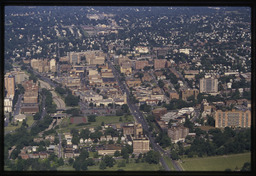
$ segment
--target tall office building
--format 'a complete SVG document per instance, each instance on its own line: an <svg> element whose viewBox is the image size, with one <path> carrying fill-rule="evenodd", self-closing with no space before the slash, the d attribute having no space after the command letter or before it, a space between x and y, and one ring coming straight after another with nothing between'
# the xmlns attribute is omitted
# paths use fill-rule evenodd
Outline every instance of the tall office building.
<svg viewBox="0 0 256 176"><path fill-rule="evenodd" d="M203 78L201 79L200 80L200 93L217 93L218 91L218 79L212 78Z"/></svg>
<svg viewBox="0 0 256 176"><path fill-rule="evenodd" d="M215 116L215 126L216 128L233 127L238 127L247 128L251 127L251 112L250 110L242 111L234 110L234 109L231 111L222 111L220 110L216 111Z"/></svg>
<svg viewBox="0 0 256 176"><path fill-rule="evenodd" d="M5 88L7 92L7 96L6 97L10 98L14 99L13 98L15 94L15 80L14 76L13 76L9 74L7 75L5 75L5 81L4 79L5 83Z"/></svg>

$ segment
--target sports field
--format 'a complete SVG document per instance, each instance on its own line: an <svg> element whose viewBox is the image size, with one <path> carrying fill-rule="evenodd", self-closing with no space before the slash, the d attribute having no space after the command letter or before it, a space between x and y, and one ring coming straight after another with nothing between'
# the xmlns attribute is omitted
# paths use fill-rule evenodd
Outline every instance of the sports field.
<svg viewBox="0 0 256 176"><path fill-rule="evenodd" d="M233 172L236 168L239 170L241 169L245 162L251 162L251 153L244 153L240 154L236 154L219 156L208 157L198 158L190 158L182 159L183 162L181 163L180 164L184 170L185 171L224 171L227 169L231 169Z"/></svg>

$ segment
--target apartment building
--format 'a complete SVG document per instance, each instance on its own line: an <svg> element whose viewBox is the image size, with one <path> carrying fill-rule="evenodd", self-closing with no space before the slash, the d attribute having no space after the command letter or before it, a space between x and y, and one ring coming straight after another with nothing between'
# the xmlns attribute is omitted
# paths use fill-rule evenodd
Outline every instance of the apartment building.
<svg viewBox="0 0 256 176"><path fill-rule="evenodd" d="M217 128L234 127L238 127L247 128L251 127L251 111L249 110L244 111L240 110L234 110L234 109L231 111L227 111L217 110L215 114L215 127Z"/></svg>

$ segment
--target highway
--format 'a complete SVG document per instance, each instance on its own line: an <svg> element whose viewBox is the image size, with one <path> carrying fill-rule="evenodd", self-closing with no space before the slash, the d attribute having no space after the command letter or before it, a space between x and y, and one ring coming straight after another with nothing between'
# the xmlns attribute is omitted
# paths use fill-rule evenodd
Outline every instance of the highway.
<svg viewBox="0 0 256 176"><path fill-rule="evenodd" d="M152 143L152 148L160 153L164 153L165 155L165 152L160 146L155 143L151 133L148 130L148 126L146 121L143 115L139 110L138 107L127 98L127 104L129 108L131 113L137 122L141 123L144 130L145 135L147 136L150 141L151 145ZM119 73L117 71L113 66L108 56L108 58L107 58L109 66L112 68L113 74L118 83L123 93L125 93L126 91L127 97L129 97L130 93L128 88L126 84L121 82L120 79ZM162 156L160 154L160 162L166 171L170 171L170 169L167 164L164 160ZM176 170L180 171L182 169L172 160L174 166ZM170 157L170 154L169 155Z"/></svg>

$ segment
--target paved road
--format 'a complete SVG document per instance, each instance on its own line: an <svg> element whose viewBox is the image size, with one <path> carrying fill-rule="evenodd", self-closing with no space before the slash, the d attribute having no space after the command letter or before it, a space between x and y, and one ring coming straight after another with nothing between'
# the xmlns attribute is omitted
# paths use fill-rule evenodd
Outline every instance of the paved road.
<svg viewBox="0 0 256 176"><path fill-rule="evenodd" d="M51 91L53 99L53 100L56 104L57 105L57 109L61 109L65 110L66 108L65 102L57 95L55 91Z"/></svg>
<svg viewBox="0 0 256 176"><path fill-rule="evenodd" d="M145 133L149 139L152 146L155 151L162 152L154 141L155 140L151 137L151 133L148 130L148 126L145 119L144 119L143 115L135 105L127 98L127 103L131 113L137 122L141 123ZM120 87L123 93L125 92L127 93L127 97L129 97L129 92L128 88L124 84L120 82L120 78L119 74L113 66L111 62L109 61L108 60L109 65L112 69L116 80L117 80L118 84ZM162 156L160 156L160 162L166 171L170 171L170 169L167 164L164 160Z"/></svg>

